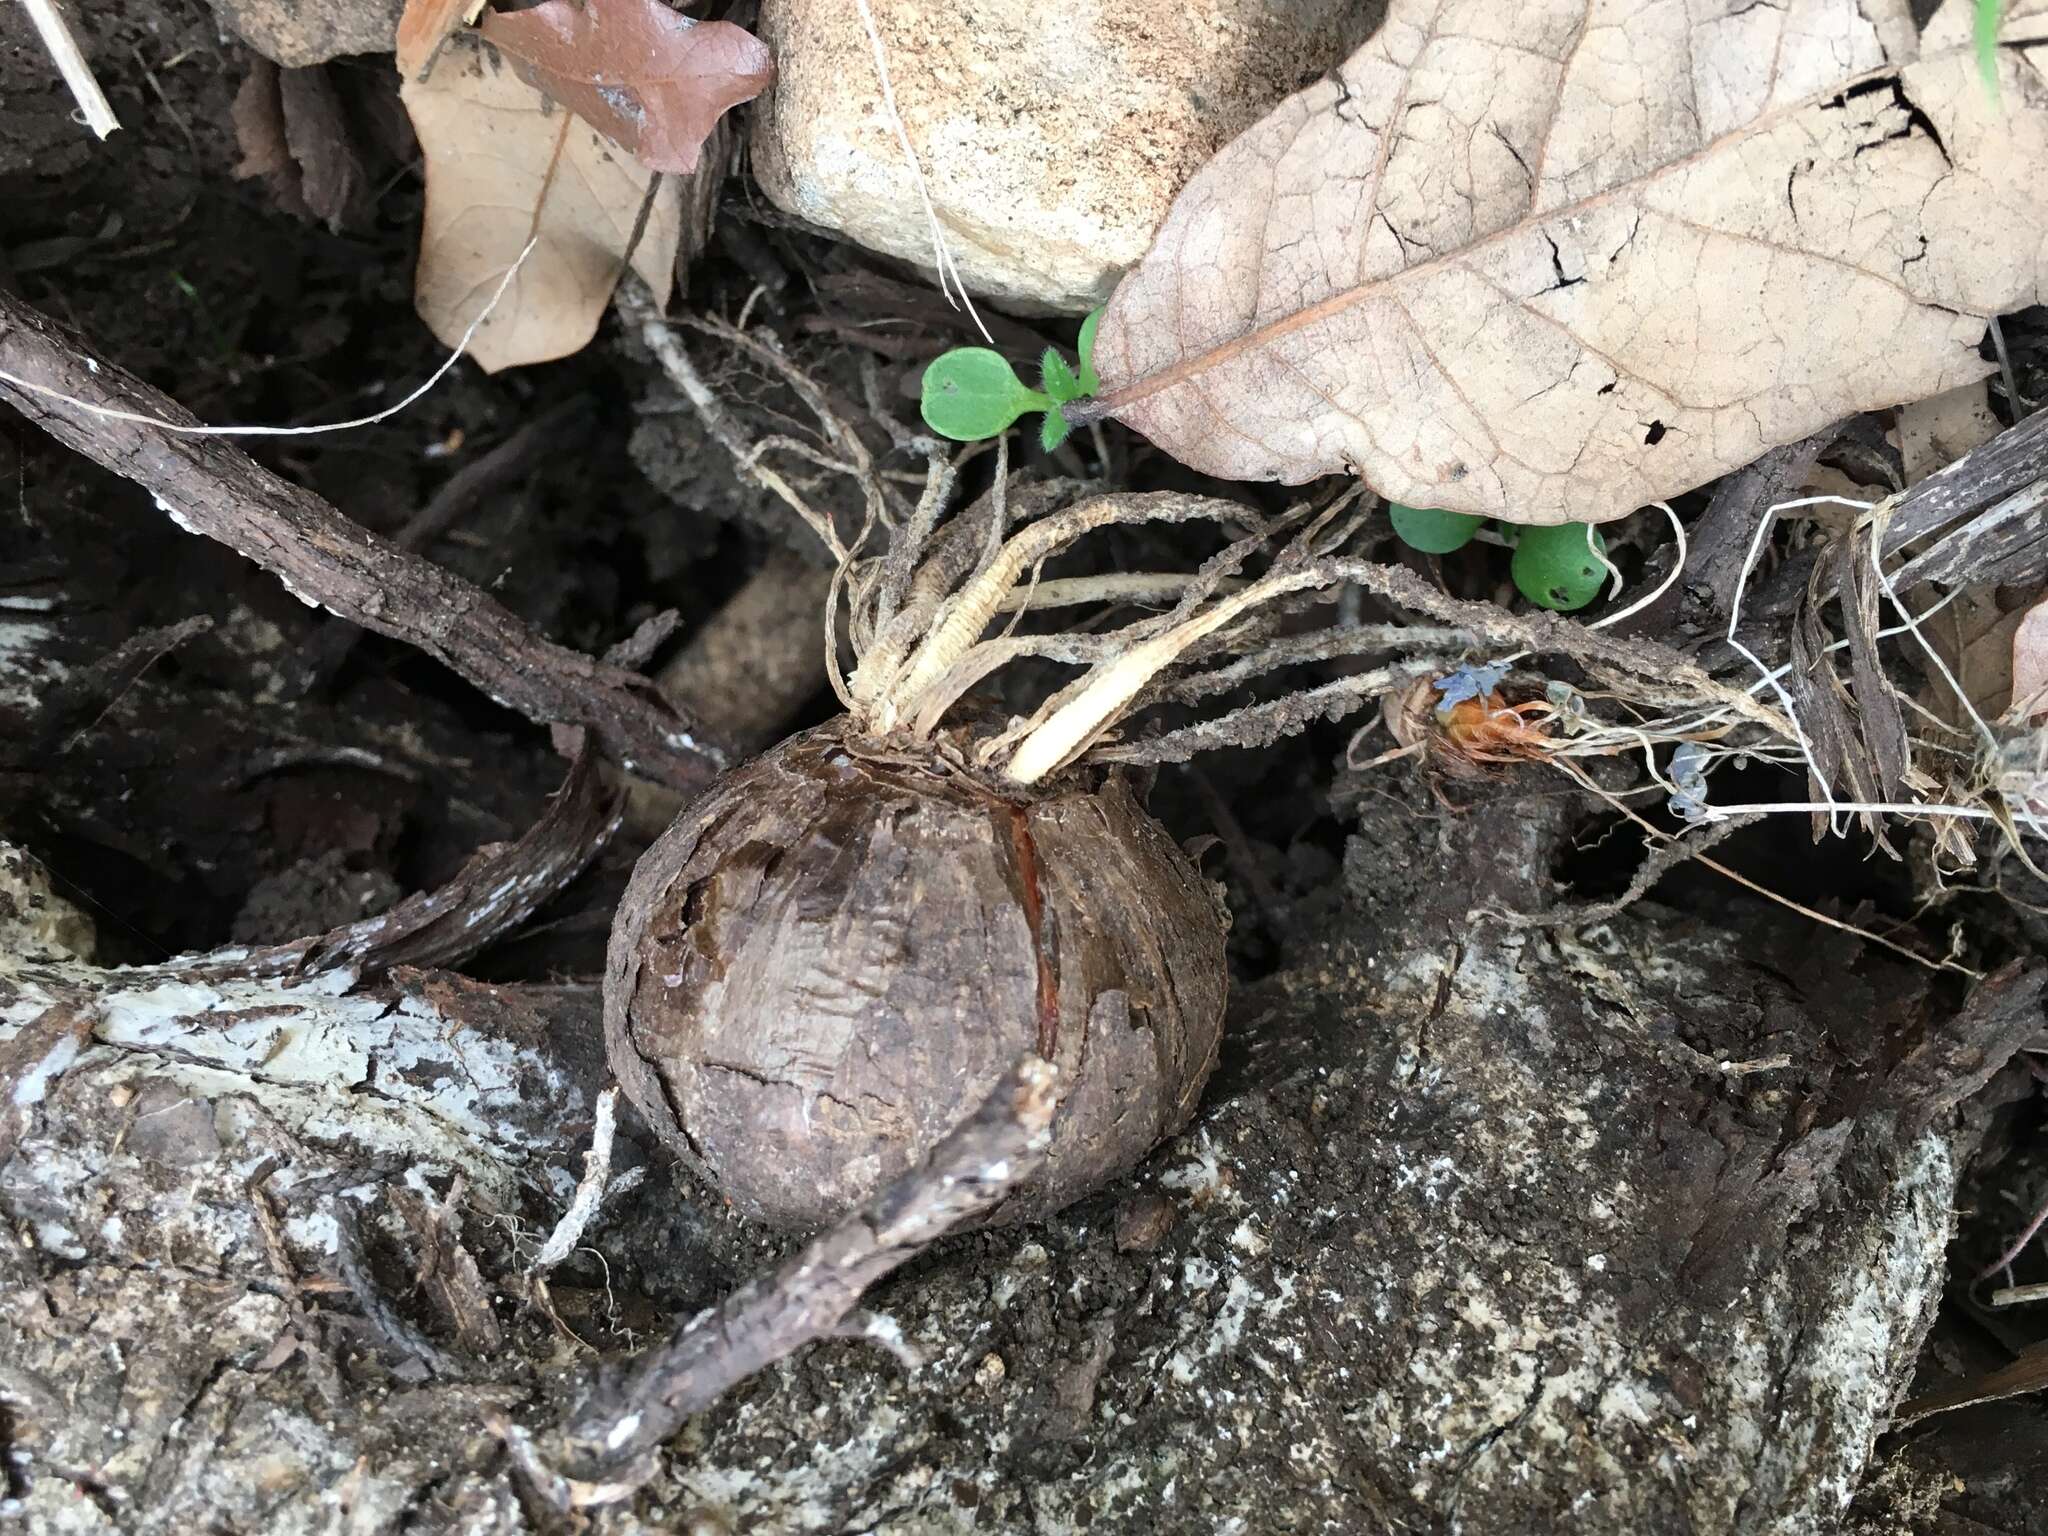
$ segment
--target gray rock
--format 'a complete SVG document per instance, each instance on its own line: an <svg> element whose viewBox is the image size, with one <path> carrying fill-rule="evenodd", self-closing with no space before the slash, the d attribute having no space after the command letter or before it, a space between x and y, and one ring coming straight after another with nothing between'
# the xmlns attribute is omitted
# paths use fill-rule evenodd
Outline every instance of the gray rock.
<svg viewBox="0 0 2048 1536"><path fill-rule="evenodd" d="M1078 314L1106 300L1121 272L1142 257L1180 186L1220 147L1282 98L1346 56L1371 30L1384 6L1340 0L1126 0L1125 4L990 0L936 7L918 0L872 0L896 102L951 252L971 292ZM915 176L885 111L871 44L856 7L845 0L766 0L758 28L777 56L778 83L757 103L752 164L770 199L786 210L875 250L931 266L932 238Z"/></svg>
<svg viewBox="0 0 2048 1536"><path fill-rule="evenodd" d="M1977 1132L1956 1103L2039 1025L2039 973L1994 976L1958 1011L1917 972L1768 917L1730 928L1639 906L1582 931L1513 929L1467 908L1527 905L1555 839L1540 801L1444 820L1395 814L1353 847L1351 903L1333 931L1237 1002L1235 1033L1205 1114L1133 1180L1034 1228L955 1239L870 1295L924 1362L915 1372L854 1341L816 1346L764 1372L688 1425L635 1499L586 1509L592 1528L953 1532L1418 1530L1477 1532L1828 1532L1839 1523L1939 1295L1957 1171ZM543 1437L582 1391L582 1363L545 1316L514 1305L535 1240L562 1205L585 1127L576 1113L501 1097L488 1011L451 1023L417 1002L250 995L218 1000L250 1023L213 1048L197 1022L104 1026L48 1091L0 1181L0 1383L30 1528L55 1531L328 1530L337 1504L376 1530L529 1530L489 1414L512 1413ZM288 1258L303 1273L330 1268L337 1211L361 1221L385 1292L449 1349L447 1326L414 1298L406 1238L378 1189L398 1179L439 1199L458 1168L472 1189L463 1237L511 1323L504 1351L433 1378L346 1285L284 1291L248 1186L266 1170ZM693 1312L773 1254L714 1203L651 1178L591 1230L606 1262L558 1277L554 1304L584 1332ZM214 1137L189 1160L149 1161L121 1138L147 1092L211 1104ZM346 1062L366 1030L366 1066L325 1086L281 1080L267 1041L303 1009ZM535 1083L588 1083L587 1017L523 1028L519 1051L586 1048L583 1065ZM435 1063L465 1037L478 1086ZM377 1066L401 1046L414 1067L402 1080ZM11 1018L31 1012L21 969Z"/></svg>
<svg viewBox="0 0 2048 1536"><path fill-rule="evenodd" d="M404 0L212 0L223 26L261 54L283 67L309 67L346 54L391 53Z"/></svg>

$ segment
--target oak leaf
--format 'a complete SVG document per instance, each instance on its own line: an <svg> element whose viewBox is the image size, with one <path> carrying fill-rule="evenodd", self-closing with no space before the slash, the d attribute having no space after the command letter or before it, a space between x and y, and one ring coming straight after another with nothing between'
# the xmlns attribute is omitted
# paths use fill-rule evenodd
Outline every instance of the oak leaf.
<svg viewBox="0 0 2048 1536"><path fill-rule="evenodd" d="M1952 0L1918 38L1903 0L1531 0L1395 0L1372 41L1222 150L1183 190L1147 257L1116 291L1096 340L1104 408L1197 469L1228 478L1299 481L1353 469L1390 500L1534 523L1605 520L1682 491L1853 412L1921 398L1983 376L1986 318L2048 298L2048 0L2015 0L1998 51L2002 105L1992 102Z"/></svg>
<svg viewBox="0 0 2048 1536"><path fill-rule="evenodd" d="M423 73L431 64L438 49L461 27L474 22L486 0L407 0L396 29L395 58L400 75L409 78Z"/></svg>
<svg viewBox="0 0 2048 1536"><path fill-rule="evenodd" d="M444 48L424 82L407 77L400 90L426 160L426 198L415 297L418 312L441 341L454 347L531 240L535 247L469 345L470 353L488 372L569 355L588 343L600 322L654 175L610 139L518 76L486 46L459 35ZM677 182L665 176L648 211L631 263L661 302L670 291L679 239Z"/></svg>
<svg viewBox="0 0 2048 1536"><path fill-rule="evenodd" d="M1991 409L1986 384L1980 380L1906 405L1898 412L1897 433L1906 485L1914 485L1995 437L2002 427Z"/></svg>
<svg viewBox="0 0 2048 1536"><path fill-rule="evenodd" d="M486 11L480 24L483 35L513 61L522 76L630 150L644 165L663 172L688 173L696 168L703 144L725 111L758 95L773 81L773 63L766 45L738 25L722 21L696 21L672 11L659 0L542 0L541 4L514 12Z"/></svg>

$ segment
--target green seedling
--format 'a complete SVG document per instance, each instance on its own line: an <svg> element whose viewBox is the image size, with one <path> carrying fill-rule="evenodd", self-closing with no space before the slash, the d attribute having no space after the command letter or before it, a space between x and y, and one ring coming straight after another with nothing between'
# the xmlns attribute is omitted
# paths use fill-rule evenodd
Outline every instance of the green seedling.
<svg viewBox="0 0 2048 1536"><path fill-rule="evenodd" d="M958 441L972 441L1001 434L1021 416L1035 410L1053 410L1054 402L1046 395L1025 385L1006 358L988 348L959 348L944 353L924 371L922 390L922 413L927 424L938 434Z"/></svg>
<svg viewBox="0 0 2048 1536"><path fill-rule="evenodd" d="M1573 523L1522 529L1510 570L1517 589L1530 601L1545 608L1570 613L1586 606L1598 595L1610 572L1602 536L1591 525Z"/></svg>
<svg viewBox="0 0 2048 1536"><path fill-rule="evenodd" d="M1994 104L2000 101L1996 54L1998 31L2005 0L1976 0L1974 12L1974 43L1980 74L1987 93Z"/></svg>
<svg viewBox="0 0 2048 1536"><path fill-rule="evenodd" d="M1406 545L1422 553L1447 554L1462 548L1475 537L1486 520L1482 516L1390 503L1389 513L1395 532Z"/></svg>
<svg viewBox="0 0 2048 1536"><path fill-rule="evenodd" d="M1100 381L1092 362L1096 334L1104 309L1099 307L1089 313L1082 323L1078 336L1079 378L1084 397L1091 397L1100 393Z"/></svg>
<svg viewBox="0 0 2048 1536"><path fill-rule="evenodd" d="M1094 336L1101 312L1099 308L1084 321L1080 335L1080 359L1078 371L1053 348L1047 348L1040 363L1040 388L1034 389L1024 383L1008 360L989 348L956 348L941 355L928 366L923 376L921 409L926 424L937 434L958 441L975 441L999 435L1025 415L1035 411L1045 413L1040 434L1041 446L1050 453L1065 439L1070 427L1060 407L1094 395L1100 387L1092 362Z"/></svg>
<svg viewBox="0 0 2048 1536"><path fill-rule="evenodd" d="M1593 601L1611 570L1604 558L1605 540L1587 524L1566 524L1553 527L1501 526L1499 542L1507 542L1515 549L1510 570L1517 589L1532 603L1559 611L1576 611ZM1390 503L1390 519L1398 537L1411 548L1427 554L1451 554L1477 537L1488 521L1480 516Z"/></svg>

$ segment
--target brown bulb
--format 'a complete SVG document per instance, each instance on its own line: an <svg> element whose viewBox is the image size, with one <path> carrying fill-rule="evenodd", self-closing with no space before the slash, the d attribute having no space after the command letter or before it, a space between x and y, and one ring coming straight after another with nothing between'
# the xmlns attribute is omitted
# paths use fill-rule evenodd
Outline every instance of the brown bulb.
<svg viewBox="0 0 2048 1536"><path fill-rule="evenodd" d="M605 987L608 1050L622 1084L660 1134L687 1146L741 1211L784 1227L813 1227L841 1215L921 1159L1028 1052L1058 1065L1060 1102L1046 1165L995 1214L998 1221L1048 1214L1124 1173L1189 1119L1217 1055L1225 998L1225 915L1214 892L1117 774L1073 777L1035 793L995 791L921 747L902 752L864 740L843 719L793 738L718 782L649 851L637 868L614 928Z"/></svg>

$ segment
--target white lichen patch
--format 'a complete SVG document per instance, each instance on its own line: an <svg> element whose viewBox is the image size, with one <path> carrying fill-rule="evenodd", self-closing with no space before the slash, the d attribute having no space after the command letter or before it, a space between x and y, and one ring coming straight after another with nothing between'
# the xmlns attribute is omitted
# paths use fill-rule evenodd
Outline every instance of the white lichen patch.
<svg viewBox="0 0 2048 1536"><path fill-rule="evenodd" d="M15 1087L40 1101L61 1077L90 1069L96 1092L132 1094L153 1083L172 1086L202 1105L250 1104L290 1133L380 1164L463 1171L482 1192L508 1206L516 1201L519 1171L534 1152L553 1149L561 1127L589 1112L585 1094L551 1058L535 1048L452 1023L418 997L389 1001L352 992L356 978L348 969L322 973L295 985L260 979L203 980L174 966L105 972L0 952L0 1043L10 1039L62 994L82 993L95 999L91 1042L69 1060L51 1059Z"/></svg>
<svg viewBox="0 0 2048 1536"><path fill-rule="evenodd" d="M1193 1152L1193 1160L1171 1168L1159 1175L1157 1182L1164 1189L1181 1192L1200 1202L1219 1202L1231 1210L1243 1209L1244 1202L1225 1170L1225 1164L1219 1144L1209 1128L1205 1126L1192 1136L1192 1145L1185 1150Z"/></svg>
<svg viewBox="0 0 2048 1536"><path fill-rule="evenodd" d="M1831 1280L1818 1318L1808 1323L1797 1359L1781 1357L1782 1321L1796 1303L1788 1275L1781 1273L1758 1286L1736 1314L1720 1372L1734 1412L1739 1445L1756 1459L1760 1485L1783 1492L1796 1513L1780 1528L1791 1533L1834 1529L1909 1374L1916 1348L1940 1299L1956 1184L1954 1159L1944 1133L1928 1132L1913 1145L1878 1222L1832 1234ZM1790 1395L1816 1402L1818 1410L1788 1417L1779 1405Z"/></svg>
<svg viewBox="0 0 2048 1536"><path fill-rule="evenodd" d="M53 624L37 619L0 617L0 709L28 711L71 674L69 668L49 653L59 633Z"/></svg>

